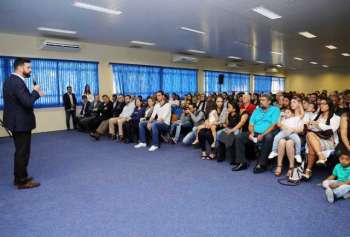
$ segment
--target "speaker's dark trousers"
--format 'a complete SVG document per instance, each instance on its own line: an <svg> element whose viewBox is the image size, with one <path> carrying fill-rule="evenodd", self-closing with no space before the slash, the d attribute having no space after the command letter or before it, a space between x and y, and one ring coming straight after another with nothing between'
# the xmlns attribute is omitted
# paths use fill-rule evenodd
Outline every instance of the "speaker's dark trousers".
<svg viewBox="0 0 350 237"><path fill-rule="evenodd" d="M29 162L30 157L31 145L31 131L26 131L28 132L12 132L13 137L15 146L15 153L14 172L15 180L17 183L21 183L28 175L27 171L27 167Z"/></svg>
<svg viewBox="0 0 350 237"><path fill-rule="evenodd" d="M77 126L76 110L66 110L66 123L67 129L70 129L70 118L72 117L73 122L73 126L75 130Z"/></svg>

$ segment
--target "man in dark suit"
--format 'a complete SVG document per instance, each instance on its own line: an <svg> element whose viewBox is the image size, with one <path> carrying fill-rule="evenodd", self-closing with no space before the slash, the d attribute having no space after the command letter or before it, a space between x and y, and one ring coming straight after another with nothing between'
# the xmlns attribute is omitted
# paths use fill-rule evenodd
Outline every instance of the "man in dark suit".
<svg viewBox="0 0 350 237"><path fill-rule="evenodd" d="M77 102L76 97L74 93L72 93L72 88L73 87L69 86L67 88L67 94L66 92L63 96L63 100L66 114L66 122L67 130L70 130L70 119L72 116L74 130L75 128L76 130L76 125L77 121L76 116L76 108Z"/></svg>
<svg viewBox="0 0 350 237"><path fill-rule="evenodd" d="M77 121L78 129L81 131L85 131L86 127L85 129L84 125L80 122L87 118L91 117L91 104L88 100L87 96L85 95L83 95L82 98L82 106L79 117L78 116Z"/></svg>
<svg viewBox="0 0 350 237"><path fill-rule="evenodd" d="M16 185L18 189L34 188L40 186L40 182L35 182L32 177L28 176L27 169L30 157L31 137L31 131L36 127L36 123L33 108L35 101L44 95L39 85L34 85L34 90L30 93L25 83L26 78L29 78L31 73L31 62L29 59L21 58L17 58L14 63L14 73L4 82L3 87L4 108L3 113L4 126L12 132L16 151L15 150L14 169L14 185Z"/></svg>

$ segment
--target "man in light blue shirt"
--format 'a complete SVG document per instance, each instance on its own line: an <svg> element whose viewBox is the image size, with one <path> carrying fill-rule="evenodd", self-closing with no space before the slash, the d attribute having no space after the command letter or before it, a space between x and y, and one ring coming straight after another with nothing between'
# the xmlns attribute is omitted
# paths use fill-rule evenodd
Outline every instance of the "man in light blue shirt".
<svg viewBox="0 0 350 237"><path fill-rule="evenodd" d="M279 120L280 116L280 108L271 105L271 99L269 95L262 95L260 98L260 106L253 113L249 121L249 132L241 133L236 139L236 145L235 149L236 155L236 160L237 164L231 169L234 171L239 171L248 168L245 145L249 143L253 143L260 146L260 154L258 158L256 167L254 169L254 173L261 173L266 171L266 167L269 153L271 152L274 137L277 131L277 124Z"/></svg>

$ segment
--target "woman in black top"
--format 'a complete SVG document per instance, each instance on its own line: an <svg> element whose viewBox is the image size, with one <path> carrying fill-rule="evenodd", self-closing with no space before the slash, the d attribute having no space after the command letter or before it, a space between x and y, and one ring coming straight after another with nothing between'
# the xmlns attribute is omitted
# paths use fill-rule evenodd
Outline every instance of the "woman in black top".
<svg viewBox="0 0 350 237"><path fill-rule="evenodd" d="M235 136L242 132L248 131L248 124L249 126L248 120L249 114L244 110L240 111L238 104L234 102L228 103L227 111L228 113L225 124L225 129L221 130L217 135L218 145L217 153L218 157L218 162L224 161L226 154L226 150L234 145Z"/></svg>

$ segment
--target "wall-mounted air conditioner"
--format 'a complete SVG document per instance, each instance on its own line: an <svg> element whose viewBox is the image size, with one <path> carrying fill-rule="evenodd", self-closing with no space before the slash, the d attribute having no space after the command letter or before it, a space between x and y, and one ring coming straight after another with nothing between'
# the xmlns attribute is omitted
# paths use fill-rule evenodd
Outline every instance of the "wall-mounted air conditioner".
<svg viewBox="0 0 350 237"><path fill-rule="evenodd" d="M67 41L51 40L50 40L47 39L42 41L39 48L42 50L64 51L69 52L75 52L80 51L81 47L79 43Z"/></svg>
<svg viewBox="0 0 350 237"><path fill-rule="evenodd" d="M200 60L197 58L192 56L184 55L176 54L178 55L174 55L172 59L172 62L177 63L196 63Z"/></svg>

